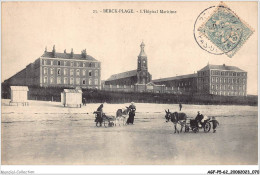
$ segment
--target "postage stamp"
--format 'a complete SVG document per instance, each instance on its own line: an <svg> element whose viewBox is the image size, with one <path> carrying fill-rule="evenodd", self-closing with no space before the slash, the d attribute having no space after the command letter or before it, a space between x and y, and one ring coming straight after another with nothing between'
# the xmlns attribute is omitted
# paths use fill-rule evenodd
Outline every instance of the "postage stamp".
<svg viewBox="0 0 260 175"><path fill-rule="evenodd" d="M215 10L217 6L210 6L201 12L195 21L194 26L193 32L195 41L196 41L200 48L206 51L211 54L217 55L221 55L225 53L219 49L218 48L215 44L210 41L205 35L198 30L205 22L212 14Z"/></svg>
<svg viewBox="0 0 260 175"><path fill-rule="evenodd" d="M253 34L254 30L246 23L241 19L232 11L227 6L222 3L221 3L213 13L198 29L199 32L205 36L220 50L224 53L230 58L236 54L236 53L252 34Z"/></svg>

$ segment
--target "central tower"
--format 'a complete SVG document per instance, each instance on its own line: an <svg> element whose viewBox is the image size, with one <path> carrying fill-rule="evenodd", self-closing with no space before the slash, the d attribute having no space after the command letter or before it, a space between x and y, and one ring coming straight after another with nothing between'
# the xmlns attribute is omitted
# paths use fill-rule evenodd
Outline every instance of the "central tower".
<svg viewBox="0 0 260 175"><path fill-rule="evenodd" d="M151 76L148 71L147 58L147 56L144 50L145 44L142 42L140 46L141 50L139 56L138 55L137 66L137 84L146 84L151 81Z"/></svg>

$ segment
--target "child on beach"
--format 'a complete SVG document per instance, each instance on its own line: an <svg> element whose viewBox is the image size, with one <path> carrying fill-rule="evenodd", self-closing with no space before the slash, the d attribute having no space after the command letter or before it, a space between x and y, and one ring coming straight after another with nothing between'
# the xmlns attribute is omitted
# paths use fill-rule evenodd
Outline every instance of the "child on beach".
<svg viewBox="0 0 260 175"><path fill-rule="evenodd" d="M216 117L212 117L212 120L209 122L212 122L213 126L213 133L217 132L216 131L216 127L220 124L219 123L215 118Z"/></svg>

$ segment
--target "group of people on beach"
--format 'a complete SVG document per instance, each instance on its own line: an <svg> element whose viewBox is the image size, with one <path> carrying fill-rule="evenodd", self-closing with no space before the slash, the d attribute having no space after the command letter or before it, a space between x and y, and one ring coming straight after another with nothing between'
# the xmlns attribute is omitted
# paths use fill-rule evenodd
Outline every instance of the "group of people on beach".
<svg viewBox="0 0 260 175"><path fill-rule="evenodd" d="M126 124L134 124L134 119L135 115L136 107L134 103L135 102L131 102L130 106L128 107L129 109L129 116L126 122ZM106 110L104 110L105 103L102 103L97 109L96 111L99 112L97 117L101 117Z"/></svg>

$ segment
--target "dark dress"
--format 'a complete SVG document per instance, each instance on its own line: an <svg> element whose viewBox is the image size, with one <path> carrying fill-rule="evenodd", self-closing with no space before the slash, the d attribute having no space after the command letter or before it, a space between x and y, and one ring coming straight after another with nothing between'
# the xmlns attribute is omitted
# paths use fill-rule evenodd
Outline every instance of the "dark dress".
<svg viewBox="0 0 260 175"><path fill-rule="evenodd" d="M98 122L102 123L103 121L102 115L103 109L103 104L101 104L98 108L97 110L98 114L97 112L97 117L95 121Z"/></svg>
<svg viewBox="0 0 260 175"><path fill-rule="evenodd" d="M129 124L133 124L134 123L134 119L136 108L134 105L130 105L129 108L130 108L129 115L129 116L126 123Z"/></svg>

